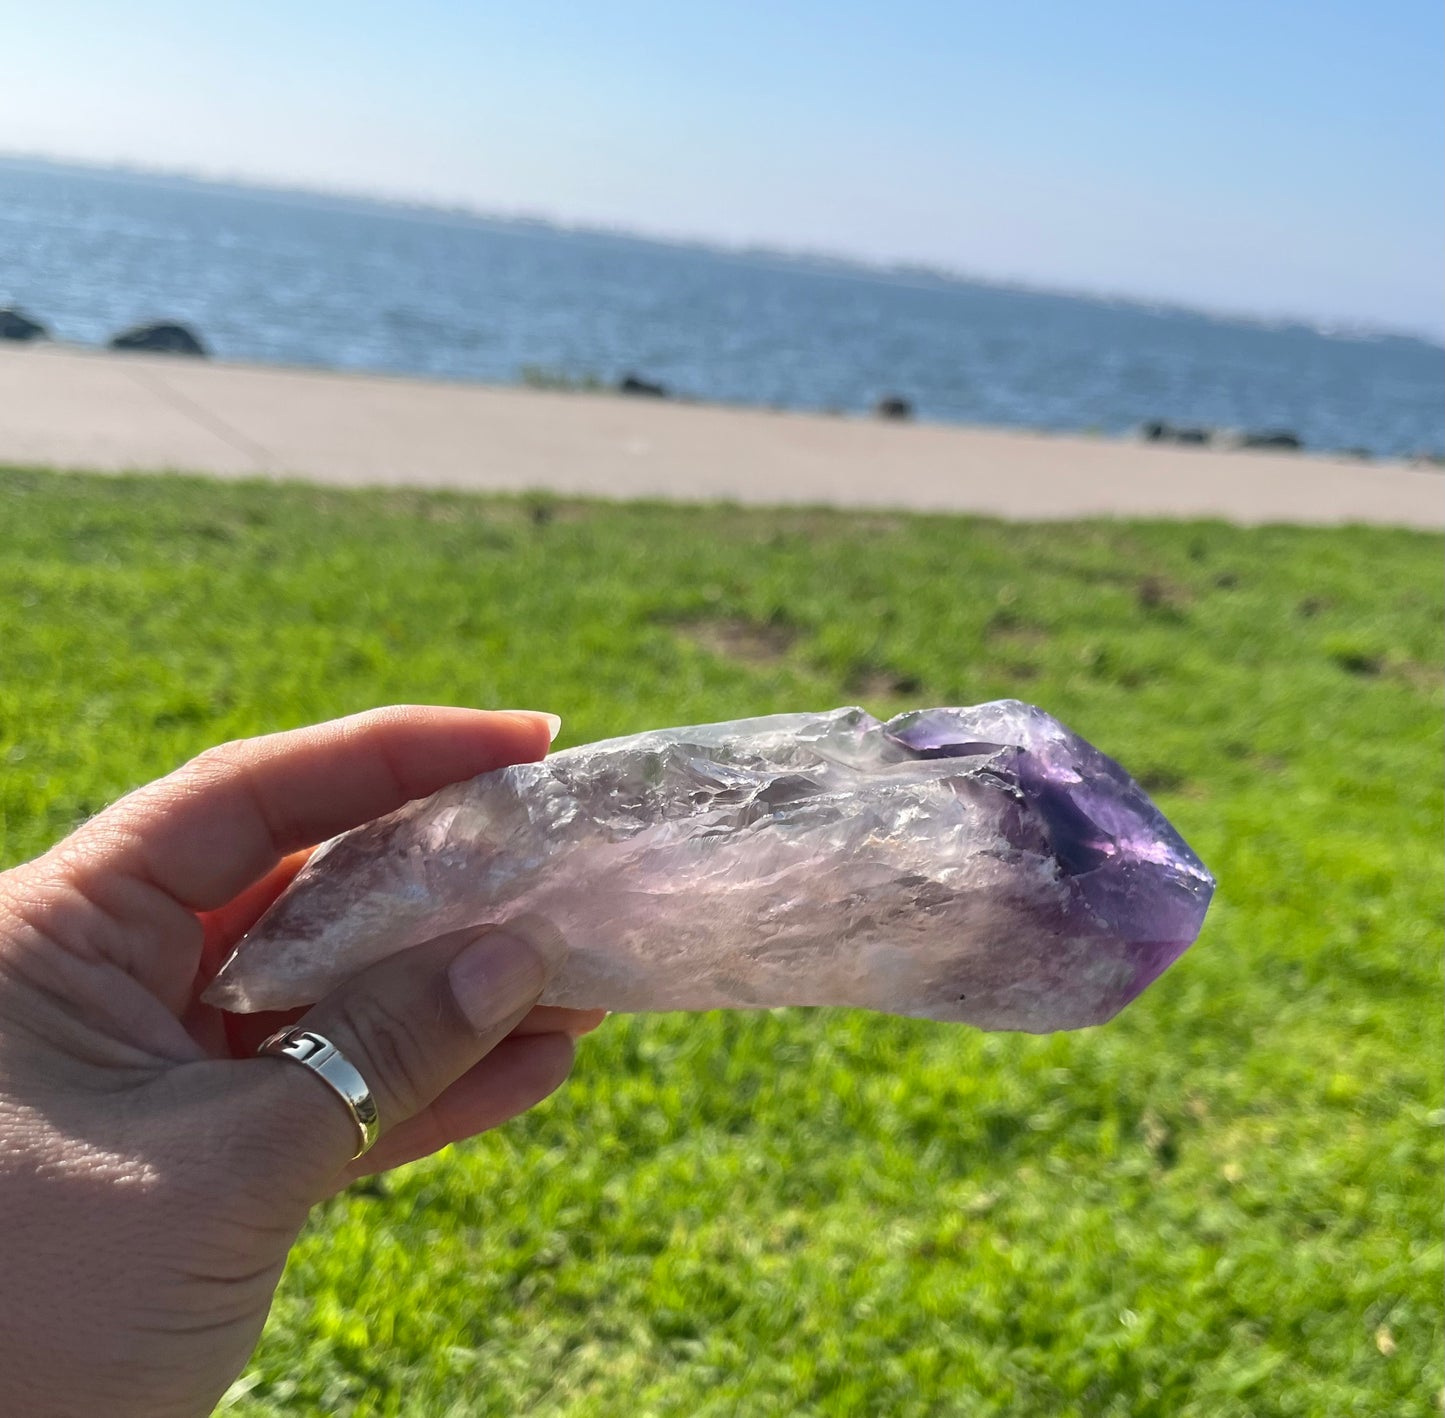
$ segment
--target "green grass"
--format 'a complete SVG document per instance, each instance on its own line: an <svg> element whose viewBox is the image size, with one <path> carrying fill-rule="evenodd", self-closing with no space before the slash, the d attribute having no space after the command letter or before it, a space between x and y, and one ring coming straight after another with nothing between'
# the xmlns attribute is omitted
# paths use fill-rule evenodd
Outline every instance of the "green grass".
<svg viewBox="0 0 1445 1418"><path fill-rule="evenodd" d="M876 712L1014 694L1040 702L1132 768L1215 871L1221 887L1199 946L1111 1026L1052 1038L1000 1035L838 1011L614 1019L584 1044L569 1088L523 1121L330 1204L299 1246L254 1365L227 1402L234 1415L721 1414L1398 1416L1437 1412L1442 1381L1441 538L1389 530L1234 529L1218 523L1009 525L971 519L645 507L75 477L0 472L0 859L21 860L119 793L212 742L400 700L550 708L565 716L562 744L645 727L861 700Z"/></svg>

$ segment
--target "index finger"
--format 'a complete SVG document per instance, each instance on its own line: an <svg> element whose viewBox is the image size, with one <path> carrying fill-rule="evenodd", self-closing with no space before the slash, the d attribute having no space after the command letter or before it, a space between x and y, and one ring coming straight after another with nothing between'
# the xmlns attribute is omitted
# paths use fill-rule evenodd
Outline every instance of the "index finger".
<svg viewBox="0 0 1445 1418"><path fill-rule="evenodd" d="M543 758L554 733L555 717L526 711L485 711L433 706L393 706L305 728L228 743L206 751L175 772L123 798L88 822L71 840L88 869L126 875L155 886L190 910L216 910L266 873L287 853L315 844L450 784L498 767Z"/></svg>

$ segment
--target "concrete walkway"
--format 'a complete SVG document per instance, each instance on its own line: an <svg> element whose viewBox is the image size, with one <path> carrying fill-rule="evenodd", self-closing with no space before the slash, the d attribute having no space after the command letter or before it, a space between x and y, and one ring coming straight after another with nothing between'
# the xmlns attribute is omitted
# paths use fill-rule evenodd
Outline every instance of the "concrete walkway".
<svg viewBox="0 0 1445 1418"><path fill-rule="evenodd" d="M216 475L295 477L323 483L404 485L482 490L544 490L618 498L727 499L756 504L796 503L966 511L1028 519L1103 515L1225 518L1242 523L1357 521L1435 529L1445 527L1445 477L1432 470L1313 457L1150 446L1122 441L689 405L609 395L562 394L433 381L220 364L183 358L22 346L0 349L0 462L114 471L175 469Z"/></svg>

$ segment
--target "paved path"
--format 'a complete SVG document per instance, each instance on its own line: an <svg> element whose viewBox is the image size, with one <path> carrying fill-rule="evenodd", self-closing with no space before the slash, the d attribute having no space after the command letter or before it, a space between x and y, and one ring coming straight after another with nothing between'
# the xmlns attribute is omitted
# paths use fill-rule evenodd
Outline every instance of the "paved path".
<svg viewBox="0 0 1445 1418"><path fill-rule="evenodd" d="M1445 476L1431 470L1312 457L1159 447L1112 440L699 406L609 395L561 394L443 382L221 364L184 358L23 346L0 349L0 461L113 471L175 469L225 476L292 476L325 483L406 485L491 490L540 489L618 498L729 499L755 504L804 503L970 511L1022 519L1106 515L1226 518L1243 523L1360 521L1437 529L1445 526Z"/></svg>

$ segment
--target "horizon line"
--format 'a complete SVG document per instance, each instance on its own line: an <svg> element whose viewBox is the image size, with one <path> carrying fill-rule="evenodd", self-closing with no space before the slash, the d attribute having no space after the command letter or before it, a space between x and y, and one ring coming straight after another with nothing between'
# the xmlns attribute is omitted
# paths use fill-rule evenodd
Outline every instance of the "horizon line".
<svg viewBox="0 0 1445 1418"><path fill-rule="evenodd" d="M101 176L116 175L230 189L258 195L390 208L425 216L520 227L543 228L562 234L601 236L668 248L694 250L720 257L828 269L830 273L887 279L895 283L944 284L1128 307L1152 314L1174 314L1276 330L1302 329L1324 338L1352 340L1405 340L1445 351L1445 334L1367 321L1348 321L1302 315L1276 315L1207 306L1176 299L1051 285L1018 278L987 276L921 260L875 257L760 241L744 242L572 219L544 212L487 210L468 203L384 191L286 182L279 178L154 166L139 161L104 161L0 148L0 163L74 169Z"/></svg>

